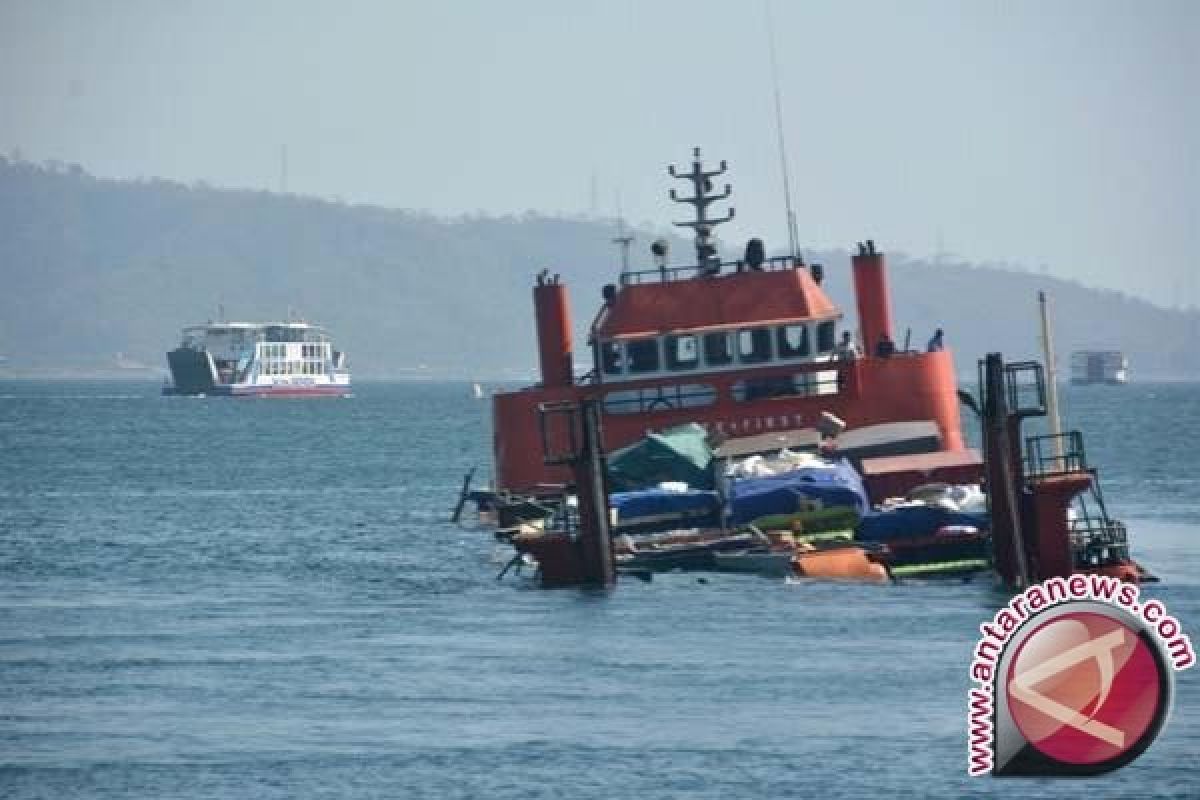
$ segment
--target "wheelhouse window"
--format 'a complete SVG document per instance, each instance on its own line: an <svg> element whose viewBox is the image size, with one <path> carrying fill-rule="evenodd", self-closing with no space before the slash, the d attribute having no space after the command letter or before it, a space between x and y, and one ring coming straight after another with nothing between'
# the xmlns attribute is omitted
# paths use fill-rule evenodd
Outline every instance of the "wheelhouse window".
<svg viewBox="0 0 1200 800"><path fill-rule="evenodd" d="M665 337L666 361L668 369L677 370L693 369L698 365L699 359L696 337L692 335L673 335Z"/></svg>
<svg viewBox="0 0 1200 800"><path fill-rule="evenodd" d="M836 346L836 333L834 320L828 320L818 324L817 329L817 350L821 353L825 353L832 352Z"/></svg>
<svg viewBox="0 0 1200 800"><path fill-rule="evenodd" d="M770 330L766 328L758 328L754 329L746 329L738 331L738 348L739 360L744 363L752 364L765 362L771 360L771 341Z"/></svg>
<svg viewBox="0 0 1200 800"><path fill-rule="evenodd" d="M603 408L606 414L621 414L665 412L710 406L716 403L717 393L714 386L707 384L680 384L611 391L603 397Z"/></svg>
<svg viewBox="0 0 1200 800"><path fill-rule="evenodd" d="M842 389L838 370L822 370L815 372L807 372L790 375L778 375L749 378L735 382L732 387L732 393L735 401L742 402L781 397L804 397L837 395Z"/></svg>
<svg viewBox="0 0 1200 800"><path fill-rule="evenodd" d="M789 396L797 394L796 383L791 375L778 375L766 377L755 378L736 382L733 388L734 397L739 403L758 399Z"/></svg>
<svg viewBox="0 0 1200 800"><path fill-rule="evenodd" d="M730 335L727 331L703 335L703 346L705 362L708 366L723 366L732 363L732 350L730 340Z"/></svg>
<svg viewBox="0 0 1200 800"><path fill-rule="evenodd" d="M628 361L628 365L630 373L644 373L657 371L660 367L658 340L654 338L649 338L629 341L626 345L626 354Z"/></svg>
<svg viewBox="0 0 1200 800"><path fill-rule="evenodd" d="M600 354L601 368L603 373L611 375L621 374L622 370L622 356L621 345L617 342L611 341L607 341L600 344Z"/></svg>
<svg viewBox="0 0 1200 800"><path fill-rule="evenodd" d="M810 356L809 333L808 326L803 324L780 326L776 329L777 349L780 359L791 359Z"/></svg>

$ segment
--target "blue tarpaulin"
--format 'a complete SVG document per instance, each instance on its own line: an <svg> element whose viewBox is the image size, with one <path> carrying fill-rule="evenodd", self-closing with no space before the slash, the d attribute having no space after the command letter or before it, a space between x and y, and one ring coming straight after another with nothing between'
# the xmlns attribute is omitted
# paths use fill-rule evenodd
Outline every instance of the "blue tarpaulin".
<svg viewBox="0 0 1200 800"><path fill-rule="evenodd" d="M729 491L733 524L742 524L764 516L794 513L816 505L823 508L846 507L861 515L869 508L866 493L861 477L845 459L835 464L821 467L804 467L769 477L740 479L733 481Z"/></svg>
<svg viewBox="0 0 1200 800"><path fill-rule="evenodd" d="M888 510L871 512L862 519L856 531L856 538L863 541L883 542L906 538L918 538L932 535L941 527L953 525L966 525L985 530L989 528L989 517L985 514L952 511L938 506L915 505L898 507Z"/></svg>
<svg viewBox="0 0 1200 800"><path fill-rule="evenodd" d="M634 530L646 532L679 528L716 526L720 524L721 502L716 492L707 490L667 491L659 488L626 492L617 492L610 495L610 506L617 511L616 529L621 530Z"/></svg>

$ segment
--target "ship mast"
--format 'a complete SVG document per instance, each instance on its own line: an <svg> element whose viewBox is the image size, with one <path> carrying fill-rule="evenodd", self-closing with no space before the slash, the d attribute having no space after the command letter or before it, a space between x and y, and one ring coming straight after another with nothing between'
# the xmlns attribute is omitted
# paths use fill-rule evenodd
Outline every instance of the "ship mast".
<svg viewBox="0 0 1200 800"><path fill-rule="evenodd" d="M712 243L712 231L715 226L731 220L735 217L735 209L731 207L724 217L708 218L707 207L714 202L728 198L731 194L731 187L728 183L720 194L711 193L713 189L712 178L724 174L727 170L727 163L722 159L719 169L706 171L703 167L700 148L696 146L693 150L693 160L690 172L680 173L673 164L668 167L669 175L678 179L690 181L693 187L693 196L681 198L673 188L669 195L673 201L693 206L696 218L692 221L674 222L675 226L692 228L695 233L695 243L698 265L702 274L717 274L720 270L720 260Z"/></svg>
<svg viewBox="0 0 1200 800"><path fill-rule="evenodd" d="M630 248L635 237L626 229L619 196L618 194L617 205L617 236L610 240L621 248L621 272L620 279L623 286L626 282L629 269Z"/></svg>
<svg viewBox="0 0 1200 800"><path fill-rule="evenodd" d="M795 213L793 209L788 164L786 153L782 105L771 10L769 0L765 0L764 5L767 26L768 46L774 95L774 103L779 153L782 175L789 242L789 257L796 259L798 252L798 236Z"/></svg>
<svg viewBox="0 0 1200 800"><path fill-rule="evenodd" d="M1059 469L1066 471L1063 444L1061 422L1058 400L1056 357L1052 340L1047 296L1044 291L1038 291L1039 314L1041 326L1041 338L1047 386L1047 412L1050 431L1054 439L1056 461Z"/></svg>

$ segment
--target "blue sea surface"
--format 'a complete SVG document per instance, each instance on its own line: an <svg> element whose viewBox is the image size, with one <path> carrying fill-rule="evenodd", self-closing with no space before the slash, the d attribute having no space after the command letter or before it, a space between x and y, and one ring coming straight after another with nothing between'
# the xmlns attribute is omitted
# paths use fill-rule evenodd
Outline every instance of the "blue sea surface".
<svg viewBox="0 0 1200 800"><path fill-rule="evenodd" d="M0 798L478 798L1071 797L1200 797L1200 668L1177 674L1175 710L1165 731L1140 759L1113 774L1085 780L967 778L966 673L979 626L1008 599L985 581L865 586L677 573L623 582L614 593L536 590L523 578L495 580L504 558L486 531L447 522L465 470L490 464L489 411L464 384L363 383L345 400L254 400L163 398L153 384L0 382ZM1144 590L1162 599L1200 644L1200 559L1194 539L1200 519L1200 385L1072 388L1064 396L1070 423L1083 429L1111 511L1129 522L1135 556L1164 580Z"/></svg>

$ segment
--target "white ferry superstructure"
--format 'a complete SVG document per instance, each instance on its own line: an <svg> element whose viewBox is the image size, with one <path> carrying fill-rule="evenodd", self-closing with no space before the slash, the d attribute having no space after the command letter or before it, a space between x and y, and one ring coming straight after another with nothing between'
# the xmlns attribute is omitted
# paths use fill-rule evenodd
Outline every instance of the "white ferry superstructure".
<svg viewBox="0 0 1200 800"><path fill-rule="evenodd" d="M352 391L345 353L334 349L328 332L322 327L305 322L289 321L273 323L218 322L184 328L181 345L166 354L172 382L162 390L164 394L177 395L233 396L347 396Z"/></svg>

